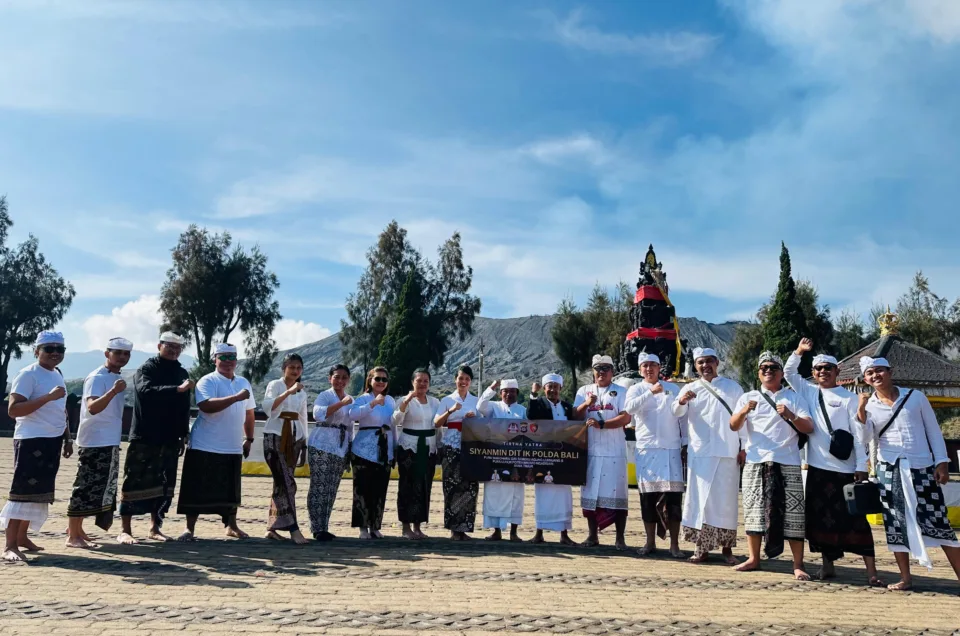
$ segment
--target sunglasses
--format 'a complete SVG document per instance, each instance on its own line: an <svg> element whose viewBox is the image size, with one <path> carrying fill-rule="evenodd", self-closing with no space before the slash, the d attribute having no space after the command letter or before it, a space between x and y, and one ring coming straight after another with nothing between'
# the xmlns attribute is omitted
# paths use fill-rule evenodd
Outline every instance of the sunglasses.
<svg viewBox="0 0 960 636"><path fill-rule="evenodd" d="M781 367L774 365L763 365L758 368L762 372L776 371L781 369Z"/></svg>
<svg viewBox="0 0 960 636"><path fill-rule="evenodd" d="M58 353L63 354L66 350L65 346L57 345L45 345L41 347L42 351L48 354Z"/></svg>
<svg viewBox="0 0 960 636"><path fill-rule="evenodd" d="M607 365L604 365L600 366L594 367L594 370L600 373L612 372L613 368L612 366Z"/></svg>
<svg viewBox="0 0 960 636"><path fill-rule="evenodd" d="M373 381L379 383L384 383L388 382L389 378L381 376L373 377Z"/></svg>
<svg viewBox="0 0 960 636"><path fill-rule="evenodd" d="M836 368L835 365L821 365L814 367L814 371L815 371L819 372L832 370Z"/></svg>
<svg viewBox="0 0 960 636"><path fill-rule="evenodd" d="M221 355L217 356L219 360L224 361L236 361L237 359L237 355L235 354L219 354Z"/></svg>

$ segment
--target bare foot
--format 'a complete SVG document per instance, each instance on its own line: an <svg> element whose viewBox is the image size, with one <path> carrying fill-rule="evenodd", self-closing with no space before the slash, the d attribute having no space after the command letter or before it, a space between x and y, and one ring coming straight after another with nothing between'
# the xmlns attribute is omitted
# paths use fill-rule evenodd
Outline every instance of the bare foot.
<svg viewBox="0 0 960 636"><path fill-rule="evenodd" d="M759 560L752 560L748 558L748 560L732 568L736 571L741 572L746 572L758 570L760 569L760 564Z"/></svg>
<svg viewBox="0 0 960 636"><path fill-rule="evenodd" d="M586 548L596 547L600 545L598 538L594 537L588 537L587 539L580 543L580 547L588 547Z"/></svg>
<svg viewBox="0 0 960 636"><path fill-rule="evenodd" d="M671 558L678 559L683 559L686 554L677 547L671 547L668 553Z"/></svg>
<svg viewBox="0 0 960 636"><path fill-rule="evenodd" d="M367 528L361 528L359 534L359 538L365 540L371 539L373 537L370 533Z"/></svg>
<svg viewBox="0 0 960 636"><path fill-rule="evenodd" d="M688 559L689 563L697 564L701 564L707 561L709 557L709 553L704 553L699 555L695 554Z"/></svg>
<svg viewBox="0 0 960 636"><path fill-rule="evenodd" d="M401 537L405 539L412 540L416 540L420 537L412 530L406 530L402 532Z"/></svg>
<svg viewBox="0 0 960 636"><path fill-rule="evenodd" d="M796 580L801 581L810 581L811 579L810 575L802 568L794 568L794 576Z"/></svg>
<svg viewBox="0 0 960 636"><path fill-rule="evenodd" d="M127 545L134 545L140 543L130 533L122 532L117 536L116 540L118 544Z"/></svg>
<svg viewBox="0 0 960 636"><path fill-rule="evenodd" d="M617 539L615 543L615 549L619 551L626 551L629 549L624 539Z"/></svg>
<svg viewBox="0 0 960 636"><path fill-rule="evenodd" d="M512 532L509 537L509 541L514 542L524 542L524 540L518 536L518 534L514 532Z"/></svg>
<svg viewBox="0 0 960 636"><path fill-rule="evenodd" d="M90 541L86 540L82 537L79 536L74 538L68 537L64 545L69 548L90 549L96 549L100 547L99 545Z"/></svg>
<svg viewBox="0 0 960 636"><path fill-rule="evenodd" d="M291 537L292 541L297 545L304 545L310 542L299 530L295 530L291 532Z"/></svg>
<svg viewBox="0 0 960 636"><path fill-rule="evenodd" d="M485 540L490 541L498 541L502 539L502 531L498 528L492 532L489 536L485 537Z"/></svg>
<svg viewBox="0 0 960 636"><path fill-rule="evenodd" d="M374 530L372 533L373 537L377 539L381 539L385 537L384 536L379 530Z"/></svg>
<svg viewBox="0 0 960 636"><path fill-rule="evenodd" d="M646 556L654 554L656 552L656 548L654 546L644 545L636 551L639 556Z"/></svg>
<svg viewBox="0 0 960 636"><path fill-rule="evenodd" d="M735 565L739 562L738 558L734 556L731 548L723 548L722 553L726 563L730 565Z"/></svg>
<svg viewBox="0 0 960 636"><path fill-rule="evenodd" d="M533 544L538 544L545 543L545 540L543 536L543 532L538 529L534 536L529 542Z"/></svg>
<svg viewBox="0 0 960 636"><path fill-rule="evenodd" d="M44 551L44 548L37 545L31 540L28 538L26 538L19 547L29 552L37 552Z"/></svg>
<svg viewBox="0 0 960 636"><path fill-rule="evenodd" d="M265 534L265 538L275 541L284 542L288 540L287 538L280 535L275 531L269 529Z"/></svg>
<svg viewBox="0 0 960 636"><path fill-rule="evenodd" d="M173 540L172 538L164 534L158 529L151 529L147 536L148 539L161 542L168 542Z"/></svg>
<svg viewBox="0 0 960 636"><path fill-rule="evenodd" d="M571 546L578 545L572 539L571 540L565 531L561 536L559 543L562 545Z"/></svg>
<svg viewBox="0 0 960 636"><path fill-rule="evenodd" d="M179 542L192 542L196 541L196 537L194 536L193 532L185 531L175 539Z"/></svg>
<svg viewBox="0 0 960 636"><path fill-rule="evenodd" d="M828 566L827 564L823 564L820 569L817 573L814 578L821 581L831 579L836 577L835 569L832 564Z"/></svg>
<svg viewBox="0 0 960 636"><path fill-rule="evenodd" d="M909 581L901 580L896 583L888 585L887 588L892 591L908 591L912 589L912 580Z"/></svg>
<svg viewBox="0 0 960 636"><path fill-rule="evenodd" d="M6 548L2 554L3 561L7 563L27 564L28 562L25 556L18 549Z"/></svg>
<svg viewBox="0 0 960 636"><path fill-rule="evenodd" d="M235 538L240 540L249 538L249 535L245 532L234 526L235 527L227 527L225 530L225 536Z"/></svg>
<svg viewBox="0 0 960 636"><path fill-rule="evenodd" d="M419 530L414 531L417 536L418 541L419 540L423 540L431 538L423 532Z"/></svg>

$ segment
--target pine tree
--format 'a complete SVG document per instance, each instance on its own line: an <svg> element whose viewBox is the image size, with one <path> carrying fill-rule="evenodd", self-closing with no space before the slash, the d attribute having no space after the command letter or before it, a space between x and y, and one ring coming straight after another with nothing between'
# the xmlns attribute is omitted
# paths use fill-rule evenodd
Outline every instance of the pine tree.
<svg viewBox="0 0 960 636"><path fill-rule="evenodd" d="M794 349L801 338L806 336L806 320L802 309L798 301L796 286L791 274L791 263L789 253L784 243L781 243L780 270L780 277L777 290L773 302L767 311L763 325L763 348L785 357Z"/></svg>
<svg viewBox="0 0 960 636"><path fill-rule="evenodd" d="M375 365L387 367L391 379L389 393L395 396L404 395L410 391L412 374L417 368L429 365L430 351L424 309L424 301L421 281L419 276L415 270L411 270L408 274L400 295L395 316L380 344L378 357Z"/></svg>

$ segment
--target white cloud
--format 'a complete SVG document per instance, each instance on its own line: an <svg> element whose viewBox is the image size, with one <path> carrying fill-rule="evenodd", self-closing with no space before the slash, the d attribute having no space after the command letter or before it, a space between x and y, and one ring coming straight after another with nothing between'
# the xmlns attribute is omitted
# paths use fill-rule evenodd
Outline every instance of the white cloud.
<svg viewBox="0 0 960 636"><path fill-rule="evenodd" d="M574 10L563 20L553 18L553 28L555 37L566 46L607 55L625 55L636 56L651 64L667 66L681 65L704 57L714 49L720 39L716 36L687 31L635 34L608 32L584 23L582 10Z"/></svg>
<svg viewBox="0 0 960 636"><path fill-rule="evenodd" d="M277 325L274 332L274 338L279 350L286 350L323 339L331 335L331 330L316 323L299 320L283 319Z"/></svg>
<svg viewBox="0 0 960 636"><path fill-rule="evenodd" d="M585 160L588 164L599 165L606 163L609 159L609 154L603 143L588 134L581 133L566 138L545 140L524 146L520 149L521 153L531 156L544 163L556 165L574 159Z"/></svg>

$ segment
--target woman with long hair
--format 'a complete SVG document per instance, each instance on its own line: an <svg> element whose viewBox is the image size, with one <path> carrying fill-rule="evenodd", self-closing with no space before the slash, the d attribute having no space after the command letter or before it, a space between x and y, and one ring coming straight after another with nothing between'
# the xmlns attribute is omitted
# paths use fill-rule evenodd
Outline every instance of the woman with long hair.
<svg viewBox="0 0 960 636"><path fill-rule="evenodd" d="M386 494L394 458L394 441L392 417L396 405L393 397L387 395L389 374L386 368L377 366L368 372L364 384L364 394L358 397L348 409L348 418L359 423L351 448L353 475L353 493L352 526L360 528L360 539L382 538L380 531L385 506Z"/></svg>
<svg viewBox="0 0 960 636"><path fill-rule="evenodd" d="M342 476L347 463L346 458L350 443L352 424L346 409L353 403L353 398L345 392L350 376L350 369L341 363L330 368L329 377L331 388L320 393L315 402L313 410L316 426L309 436L308 457L310 468L310 486L307 503L311 522L311 532L317 541L330 541L336 537L329 531L329 522Z"/></svg>
<svg viewBox="0 0 960 636"><path fill-rule="evenodd" d="M273 477L273 488L269 513L269 522L266 538L274 540L285 540L277 531L288 531L294 543L303 544L308 542L300 530L297 522L295 468L304 464L306 460L307 394L304 386L300 381L303 369L303 360L297 353L289 353L284 358L281 365L283 377L272 381L267 385L263 402L263 410L268 416L263 432L263 455Z"/></svg>
<svg viewBox="0 0 960 636"><path fill-rule="evenodd" d="M427 522L429 517L430 493L436 465L436 431L434 420L440 402L427 394L430 384L430 373L425 369L417 369L412 376L413 390L399 402L392 418L394 425L401 428L396 453L399 473L398 498L398 515L403 527L402 536L408 539L424 539L428 537L421 531L421 524Z"/></svg>
<svg viewBox="0 0 960 636"><path fill-rule="evenodd" d="M467 534L474 531L479 482L463 481L460 470L462 421L466 417L476 416L478 398L469 392L473 377L473 370L467 365L461 365L458 370L455 378L456 390L441 400L435 420L436 427L446 426L446 430L442 438L441 456L444 500L444 527L451 531L451 540L466 540L470 538Z"/></svg>

